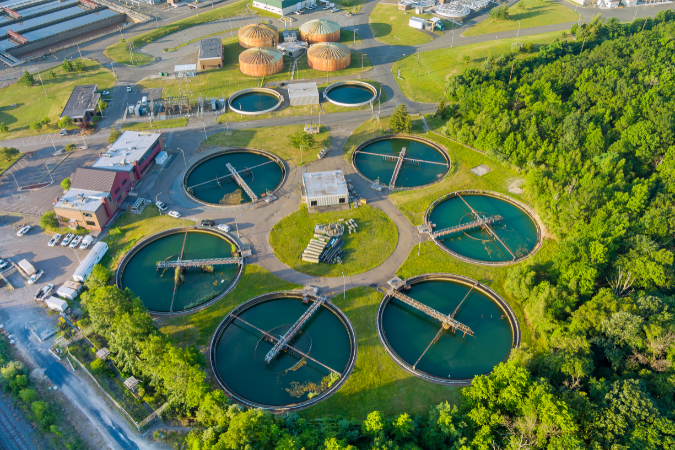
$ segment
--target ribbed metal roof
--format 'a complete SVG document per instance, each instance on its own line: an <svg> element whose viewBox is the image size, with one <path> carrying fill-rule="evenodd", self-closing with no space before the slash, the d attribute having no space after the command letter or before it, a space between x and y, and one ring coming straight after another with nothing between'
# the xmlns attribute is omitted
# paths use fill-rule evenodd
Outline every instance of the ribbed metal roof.
<svg viewBox="0 0 675 450"><path fill-rule="evenodd" d="M300 31L303 33L313 35L324 35L333 33L340 30L339 24L335 22L330 20L320 19L316 19L307 22L300 26Z"/></svg>
<svg viewBox="0 0 675 450"><path fill-rule="evenodd" d="M337 59L341 59L349 56L351 51L346 45L333 42L323 42L311 46L308 52L308 56L319 59L333 60Z"/></svg>
<svg viewBox="0 0 675 450"><path fill-rule="evenodd" d="M256 23L247 25L241 28L238 33L239 38L257 39L266 38L277 38L278 34L278 30L274 26L265 24Z"/></svg>
<svg viewBox="0 0 675 450"><path fill-rule="evenodd" d="M268 47L264 48L251 48L246 50L239 55L239 59L240 63L253 64L259 64L264 65L276 62L283 58L283 53L279 50L273 47Z"/></svg>

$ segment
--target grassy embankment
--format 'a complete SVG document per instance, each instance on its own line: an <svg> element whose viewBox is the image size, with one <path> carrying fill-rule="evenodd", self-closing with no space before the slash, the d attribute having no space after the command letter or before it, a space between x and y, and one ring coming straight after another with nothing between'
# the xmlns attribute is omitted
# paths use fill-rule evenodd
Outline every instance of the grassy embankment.
<svg viewBox="0 0 675 450"><path fill-rule="evenodd" d="M498 33L506 31L517 30L520 22L520 28L523 29L555 24L575 21L579 18L579 14L563 4L555 3L549 0L521 0L508 9L509 13L509 19L503 21L495 20L488 18L467 30L461 36L472 36Z"/></svg>
<svg viewBox="0 0 675 450"><path fill-rule="evenodd" d="M151 122L137 122L127 123L122 126L122 130L127 131L135 131L158 130L182 127L186 127L188 120L187 118L180 118L178 119L170 119L161 121L159 120L155 120Z"/></svg>
<svg viewBox="0 0 675 450"><path fill-rule="evenodd" d="M213 146L246 147L261 149L272 152L288 162L298 166L305 164L316 159L318 152L324 147L330 147L330 133L323 125L319 134L314 135L315 146L311 148L303 150L302 155L299 149L293 148L289 142L290 136L296 132L303 129L304 125L288 125L274 127L256 128L241 130L232 130L229 136L225 132L217 133L209 137L205 144Z"/></svg>
<svg viewBox="0 0 675 450"><path fill-rule="evenodd" d="M369 17L369 25L375 39L386 44L393 45L419 45L431 41L432 37L420 30L409 26L409 19L414 16L429 19L436 16L432 14L415 14L414 10L404 11L398 10L396 4L389 4L381 3L374 8ZM448 21L443 21L446 29L453 27L453 23ZM442 35L444 33L437 30L433 32L438 35Z"/></svg>
<svg viewBox="0 0 675 450"><path fill-rule="evenodd" d="M299 210L277 222L270 233L269 241L278 259L296 271L312 275L326 277L350 276L365 272L382 264L392 254L398 240L397 227L382 210L367 205L345 211L309 215L307 207L302 205ZM356 233L349 234L347 228L341 239L345 242L342 248L344 257L341 265L317 264L302 261L301 256L314 234L314 225L323 223L336 222L340 219L354 219L358 226Z"/></svg>
<svg viewBox="0 0 675 450"><path fill-rule="evenodd" d="M395 75L400 68L401 78L395 78L405 96L416 101L425 102L437 102L443 97L443 87L438 84L437 80L443 83L451 76L461 75L468 68L478 68L491 54L494 58L511 51L511 44L518 42L523 44L531 42L535 53L542 46L552 43L556 38L563 39L560 32L552 32L542 34L492 41L422 52L423 64L420 65L419 76L416 75L417 55L412 55L395 62L391 71ZM425 63L436 76L431 75L423 69ZM517 57L522 58L528 57L529 53L520 53Z"/></svg>
<svg viewBox="0 0 675 450"><path fill-rule="evenodd" d="M111 71L96 62L84 60L85 68L84 72L65 72L60 65L39 72L44 84L44 91L36 72L34 75L36 83L30 88L18 82L0 89L0 120L9 128L7 133L0 132L0 140L24 137L39 134L53 133L59 130L57 123L75 85L96 84L99 90L109 90L115 83L115 79ZM42 126L40 131L31 130L30 125L34 122L40 121L46 117L50 119L50 124ZM55 75L53 79L50 74L52 69Z"/></svg>

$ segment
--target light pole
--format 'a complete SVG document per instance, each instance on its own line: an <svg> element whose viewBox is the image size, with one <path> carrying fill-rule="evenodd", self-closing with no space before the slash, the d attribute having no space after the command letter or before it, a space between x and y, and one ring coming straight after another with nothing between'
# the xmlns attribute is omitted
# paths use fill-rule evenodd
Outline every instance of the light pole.
<svg viewBox="0 0 675 450"><path fill-rule="evenodd" d="M198 121L200 124L201 122L204 128L205 138L205 140L209 139L207 137L207 135L205 127L205 123L201 121Z"/></svg>
<svg viewBox="0 0 675 450"><path fill-rule="evenodd" d="M356 31L357 31L359 30L355 28L353 34L354 32L354 45L355 47L355 43Z"/></svg>
<svg viewBox="0 0 675 450"><path fill-rule="evenodd" d="M636 19L636 15L637 17L638 8L636 4L636 10L634 18L634 22Z"/></svg>
<svg viewBox="0 0 675 450"><path fill-rule="evenodd" d="M157 207L158 197L158 196L163 192L158 193L155 197L156 201L156 205ZM159 209L159 205L158 208L160 216L162 215L162 211L160 207Z"/></svg>
<svg viewBox="0 0 675 450"><path fill-rule="evenodd" d="M83 140L83 148L86 149L88 148L86 144L86 142L83 135L82 130L80 130L81 136Z"/></svg>
<svg viewBox="0 0 675 450"><path fill-rule="evenodd" d="M346 284L345 279L344 272L342 272L343 280L343 300L345 299L346 293Z"/></svg>
<svg viewBox="0 0 675 450"><path fill-rule="evenodd" d="M111 69L115 78L116 78L115 72L114 71L113 62L111 62Z"/></svg>
<svg viewBox="0 0 675 450"><path fill-rule="evenodd" d="M181 151L184 159L185 168L187 166L186 161L186 157L185 159L184 151L180 148L176 148Z"/></svg>
<svg viewBox="0 0 675 450"><path fill-rule="evenodd" d="M421 236L418 231L417 236L419 240L418 247L418 256L420 255L421 241Z"/></svg>
<svg viewBox="0 0 675 450"><path fill-rule="evenodd" d="M454 29L450 31L452 31L451 47L452 48L454 44Z"/></svg>
<svg viewBox="0 0 675 450"><path fill-rule="evenodd" d="M520 19L518 22L519 26L518 27L517 38L519 37L519 33L521 24Z"/></svg>
<svg viewBox="0 0 675 450"><path fill-rule="evenodd" d="M302 151L303 145L300 145L301 161L301 166L302 164Z"/></svg>
<svg viewBox="0 0 675 450"><path fill-rule="evenodd" d="M46 168L52 182L52 183L54 182L53 177L50 171L49 170L48 165L45 163Z"/></svg>
<svg viewBox="0 0 675 450"><path fill-rule="evenodd" d="M81 51L79 47L79 44L77 44L78 51L80 58L81 60L82 58Z"/></svg>
<svg viewBox="0 0 675 450"><path fill-rule="evenodd" d="M237 233L237 237L240 238L239 231L238 232L238 227L237 218L242 215L240 214L234 218L235 225Z"/></svg>

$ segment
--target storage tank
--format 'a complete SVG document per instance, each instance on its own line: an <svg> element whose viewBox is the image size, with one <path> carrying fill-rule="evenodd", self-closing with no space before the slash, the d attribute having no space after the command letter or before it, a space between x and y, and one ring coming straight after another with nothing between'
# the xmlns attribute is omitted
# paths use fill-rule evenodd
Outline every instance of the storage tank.
<svg viewBox="0 0 675 450"><path fill-rule="evenodd" d="M262 76L275 74L284 69L283 54L278 48L270 47L266 48L251 48L246 50L239 55L239 61L240 71L246 75L255 76Z"/></svg>
<svg viewBox="0 0 675 450"><path fill-rule="evenodd" d="M240 46L247 48L275 47L278 43L279 39L279 33L277 28L272 25L260 23L246 25L238 31L238 37Z"/></svg>
<svg viewBox="0 0 675 450"><path fill-rule="evenodd" d="M339 42L340 38L340 28L339 24L330 20L320 19L316 19L307 22L300 26L301 40L305 41L311 44L323 42Z"/></svg>
<svg viewBox="0 0 675 450"><path fill-rule="evenodd" d="M315 70L324 71L334 71L341 70L348 67L351 63L351 51L346 45L333 42L325 42L316 44L311 46L307 53L308 65Z"/></svg>

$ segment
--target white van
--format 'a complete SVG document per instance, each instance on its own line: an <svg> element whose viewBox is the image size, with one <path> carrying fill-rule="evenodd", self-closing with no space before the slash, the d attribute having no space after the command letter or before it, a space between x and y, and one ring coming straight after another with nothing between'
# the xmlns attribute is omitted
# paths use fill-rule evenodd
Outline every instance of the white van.
<svg viewBox="0 0 675 450"><path fill-rule="evenodd" d="M92 236L90 235L88 235L84 237L80 246L80 249L84 250L88 248L89 246L93 241L94 240Z"/></svg>

